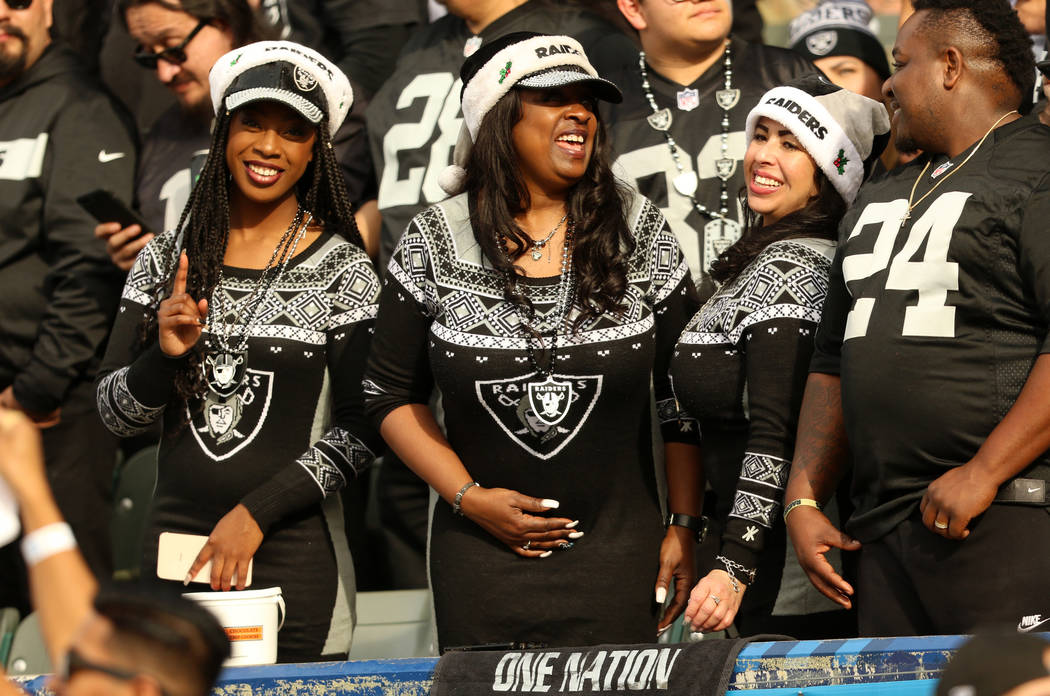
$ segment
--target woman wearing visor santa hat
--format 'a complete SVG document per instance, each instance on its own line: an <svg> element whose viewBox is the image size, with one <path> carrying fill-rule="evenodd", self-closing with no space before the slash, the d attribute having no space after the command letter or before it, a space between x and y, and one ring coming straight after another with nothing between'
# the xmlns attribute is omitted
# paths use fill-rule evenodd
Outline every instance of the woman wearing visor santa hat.
<svg viewBox="0 0 1050 696"><path fill-rule="evenodd" d="M855 634L855 617L813 589L792 553L785 553L785 529L781 518L809 500L781 505L793 451L801 401L825 296L839 222L888 141L889 119L882 103L840 88L821 77L809 76L766 92L747 116L744 167L747 180L744 236L716 259L710 272L720 287L693 318L679 340L670 369L682 419L696 419L704 440L704 472L718 496L715 514L723 531L714 569L693 588L685 618L696 631L720 631L735 622L740 634L783 633L801 638L829 638Z"/></svg>
<svg viewBox="0 0 1050 696"><path fill-rule="evenodd" d="M391 448L442 496L433 512L429 559L439 636L442 647L515 642L560 645L653 641L660 611L653 594L660 572L666 586L677 572L683 601L691 573L693 537L681 526L664 535L654 479L649 400L651 374L662 409L671 398L665 372L672 344L694 306L691 282L677 243L656 207L618 184L608 166L605 131L596 107L598 99L620 101L619 89L597 76L579 44L570 37L517 33L485 45L462 66L464 126L442 185L453 197L415 216L390 260L365 383L367 406ZM443 399L447 437L440 431L426 402L435 382Z"/></svg>
<svg viewBox="0 0 1050 696"><path fill-rule="evenodd" d="M330 142L353 102L347 77L317 52L290 42L258 42L235 50L221 57L209 74L216 121L209 156L177 228L147 244L131 271L98 384L98 407L105 423L119 435L132 435L163 418L157 483L142 572L149 578L158 573L158 536L165 531L205 535L209 539L188 570L186 582L208 561L212 590L244 589L251 560L253 588L282 587L288 614L278 639L279 661L305 661L346 655L350 643L354 586L338 491L370 463L379 440L364 414L360 385L380 285L364 252Z"/></svg>

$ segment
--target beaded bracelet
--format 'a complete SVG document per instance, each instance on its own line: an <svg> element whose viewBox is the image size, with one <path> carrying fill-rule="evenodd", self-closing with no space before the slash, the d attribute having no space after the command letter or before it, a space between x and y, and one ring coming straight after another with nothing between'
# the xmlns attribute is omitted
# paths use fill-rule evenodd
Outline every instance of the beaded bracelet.
<svg viewBox="0 0 1050 696"><path fill-rule="evenodd" d="M454 498L452 509L454 514L461 516L463 516L463 513L461 509L461 504L463 496L470 488L481 485L475 481L471 481L463 486L457 493Z"/></svg>

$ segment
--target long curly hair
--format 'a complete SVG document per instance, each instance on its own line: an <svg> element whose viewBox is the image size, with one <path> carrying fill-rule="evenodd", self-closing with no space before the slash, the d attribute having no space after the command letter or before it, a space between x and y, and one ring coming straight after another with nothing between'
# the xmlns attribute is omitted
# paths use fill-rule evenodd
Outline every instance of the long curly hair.
<svg viewBox="0 0 1050 696"><path fill-rule="evenodd" d="M761 216L749 207L745 188L739 196L744 215L744 228L740 239L721 253L711 264L710 275L714 281L724 286L730 283L770 244L779 240L808 237L833 240L837 238L838 226L848 207L843 198L823 173L817 168L814 178L819 191L800 209L788 214L772 225L763 225Z"/></svg>
<svg viewBox="0 0 1050 696"><path fill-rule="evenodd" d="M211 298L219 280L230 231L229 186L230 178L225 156L232 113L222 108L216 119L208 156L176 228L177 243L164 272L163 288L156 300L157 304L171 293L180 253L185 251L190 261L187 278L187 294L196 299ZM295 186L295 193L301 207L313 214L313 224L319 225L363 249L364 244L356 224L341 170L335 157L326 116L317 126L312 160ZM207 386L201 367L202 354L198 344L176 375L174 383L176 401L199 408ZM144 347L157 340L158 330L157 315L154 311L148 313L140 328L140 341Z"/></svg>
<svg viewBox="0 0 1050 696"><path fill-rule="evenodd" d="M466 165L465 189L468 195L471 225L476 239L489 263L504 276L504 298L531 313L534 307L518 289L517 278L524 273L513 263L532 247L532 240L515 222L515 217L529 209L531 201L513 143L512 130L523 114L519 91L513 88L484 117ZM624 309L622 301L627 287L627 261L635 245L626 217L629 192L613 175L609 162L607 132L596 111L597 127L592 156L584 175L569 191L565 208L574 225L573 264L576 275L576 302L581 312L574 322L575 329L604 313L619 313ZM500 245L500 237L506 240L508 259Z"/></svg>

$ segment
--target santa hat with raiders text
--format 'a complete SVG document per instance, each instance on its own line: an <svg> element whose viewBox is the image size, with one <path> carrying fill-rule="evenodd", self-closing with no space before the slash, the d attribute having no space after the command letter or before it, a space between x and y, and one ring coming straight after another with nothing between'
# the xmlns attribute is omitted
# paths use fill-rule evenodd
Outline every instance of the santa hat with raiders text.
<svg viewBox="0 0 1050 696"><path fill-rule="evenodd" d="M847 203L852 204L859 188L888 141L890 128L889 116L882 103L836 86L822 76L811 74L783 86L776 87L767 92L749 114L746 121L746 136L748 144L753 139L757 122L763 116L778 122L791 131Z"/></svg>
<svg viewBox="0 0 1050 696"><path fill-rule="evenodd" d="M501 37L479 49L464 62L460 73L462 82L461 99L463 122L453 154L453 163L440 174L438 183L450 196L462 192L466 174L464 167L485 115L514 87L544 89L572 84L587 84L597 98L614 103L622 102L622 94L616 85L600 77L587 58L581 45L572 37L523 32L517 32Z"/></svg>
<svg viewBox="0 0 1050 696"><path fill-rule="evenodd" d="M883 81L891 75L886 51L870 27L873 14L871 9L864 0L825 0L813 8L803 13L789 23L789 44L791 49L812 61L825 57L845 55L856 57L871 67Z"/></svg>
<svg viewBox="0 0 1050 696"><path fill-rule="evenodd" d="M209 75L211 96L216 116L223 105L230 112L251 102L265 100L278 101L292 108L313 124L318 124L327 115L329 135L333 136L343 122L353 103L353 94L348 78L336 65L314 50L296 43L287 41L259 41L233 50L221 57L212 68Z"/></svg>

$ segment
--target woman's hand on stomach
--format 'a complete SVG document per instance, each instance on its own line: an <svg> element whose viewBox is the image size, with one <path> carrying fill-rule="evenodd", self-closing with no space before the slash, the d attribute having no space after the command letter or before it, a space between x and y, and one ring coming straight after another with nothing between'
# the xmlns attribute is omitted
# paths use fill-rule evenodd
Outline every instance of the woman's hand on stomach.
<svg viewBox="0 0 1050 696"><path fill-rule="evenodd" d="M576 529L578 522L568 518L543 516L530 513L544 513L558 507L557 501L531 497L510 489L475 486L467 491L462 499L461 506L462 513L520 556L531 558L547 557L555 550L571 548L573 541L583 536L583 532Z"/></svg>

